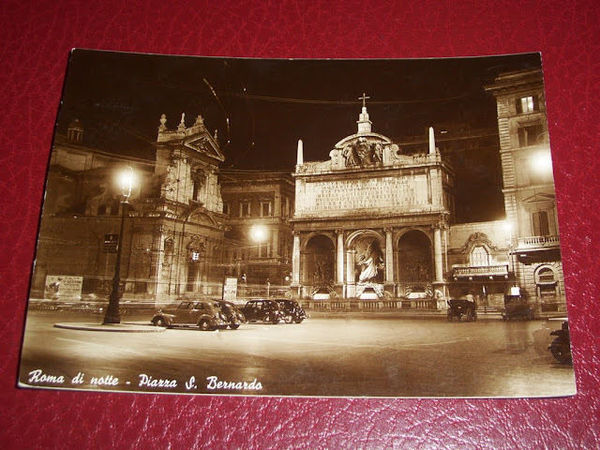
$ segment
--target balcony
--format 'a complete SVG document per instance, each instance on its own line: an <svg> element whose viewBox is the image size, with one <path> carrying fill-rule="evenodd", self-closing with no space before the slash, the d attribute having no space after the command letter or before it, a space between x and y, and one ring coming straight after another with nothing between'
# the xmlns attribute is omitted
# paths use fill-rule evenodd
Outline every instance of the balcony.
<svg viewBox="0 0 600 450"><path fill-rule="evenodd" d="M508 264L502 264L500 265L478 266L470 266L454 265L452 270L454 278L477 277L490 276L503 276L503 277L508 275Z"/></svg>
<svg viewBox="0 0 600 450"><path fill-rule="evenodd" d="M522 237L518 238L518 250L531 249L537 249L552 248L559 247L560 240L558 235L549 235L547 236L538 236Z"/></svg>

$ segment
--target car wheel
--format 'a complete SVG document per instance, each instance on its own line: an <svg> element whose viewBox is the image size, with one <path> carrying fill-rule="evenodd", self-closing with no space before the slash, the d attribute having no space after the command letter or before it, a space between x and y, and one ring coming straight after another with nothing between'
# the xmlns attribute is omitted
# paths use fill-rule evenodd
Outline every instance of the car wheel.
<svg viewBox="0 0 600 450"><path fill-rule="evenodd" d="M167 325L166 321L161 317L154 319L153 324L158 327L166 327Z"/></svg>
<svg viewBox="0 0 600 450"><path fill-rule="evenodd" d="M552 343L550 347L552 354L557 361L562 364L572 364L572 357L570 349L568 345L560 338L556 338Z"/></svg>
<svg viewBox="0 0 600 450"><path fill-rule="evenodd" d="M274 325L279 323L280 322L280 318L277 316L273 316L270 321L271 321L273 325L274 323Z"/></svg>
<svg viewBox="0 0 600 450"><path fill-rule="evenodd" d="M451 314L447 314L447 318L448 322L452 322L453 320L453 315Z"/></svg>
<svg viewBox="0 0 600 450"><path fill-rule="evenodd" d="M293 322L293 316L291 315L286 315L284 318L285 323L290 324Z"/></svg>
<svg viewBox="0 0 600 450"><path fill-rule="evenodd" d="M303 323L301 322L305 319L299 318L301 319L296 319L295 322L297 324Z"/></svg>
<svg viewBox="0 0 600 450"><path fill-rule="evenodd" d="M198 325L199 329L203 331L210 331L213 329L210 325L210 323L206 320L201 320Z"/></svg>
<svg viewBox="0 0 600 450"><path fill-rule="evenodd" d="M231 324L228 326L232 329L238 329L240 325L241 324Z"/></svg>

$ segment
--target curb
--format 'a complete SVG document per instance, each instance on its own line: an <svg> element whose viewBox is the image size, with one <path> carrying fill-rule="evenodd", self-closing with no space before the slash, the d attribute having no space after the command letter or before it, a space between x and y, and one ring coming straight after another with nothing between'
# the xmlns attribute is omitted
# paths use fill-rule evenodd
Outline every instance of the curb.
<svg viewBox="0 0 600 450"><path fill-rule="evenodd" d="M128 323L114 324L105 324L87 323L73 322L71 323L57 323L53 325L56 328L86 331L109 332L134 333L149 333L164 332L167 328L153 326Z"/></svg>

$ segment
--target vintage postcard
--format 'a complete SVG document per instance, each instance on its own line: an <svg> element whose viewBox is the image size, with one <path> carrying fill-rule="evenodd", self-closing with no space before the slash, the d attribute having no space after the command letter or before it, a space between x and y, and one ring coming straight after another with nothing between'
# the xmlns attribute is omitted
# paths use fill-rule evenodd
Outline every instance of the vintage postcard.
<svg viewBox="0 0 600 450"><path fill-rule="evenodd" d="M22 387L78 390L227 395L423 397L528 397L573 395L575 391L541 60L538 53L474 58L382 60L275 60L168 56L74 50L71 55L51 153L30 293L18 383Z"/></svg>

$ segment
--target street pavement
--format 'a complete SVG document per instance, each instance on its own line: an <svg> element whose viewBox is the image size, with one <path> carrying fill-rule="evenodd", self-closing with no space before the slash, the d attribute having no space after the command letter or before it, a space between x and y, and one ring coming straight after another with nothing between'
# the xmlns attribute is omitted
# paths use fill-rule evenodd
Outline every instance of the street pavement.
<svg viewBox="0 0 600 450"><path fill-rule="evenodd" d="M313 317L300 324L244 324L237 330L203 332L193 329L169 329L162 333L110 333L54 328L55 323L102 321L102 317L68 312L30 311L27 320L20 376L20 385L71 389L247 395L356 396L455 396L462 397L493 396L508 397L569 395L575 392L573 367L557 364L546 347L551 341L549 326L559 328L560 322L487 320L471 323L449 323L444 318L416 319L380 316ZM126 321L149 323L149 315L125 316Z"/></svg>

